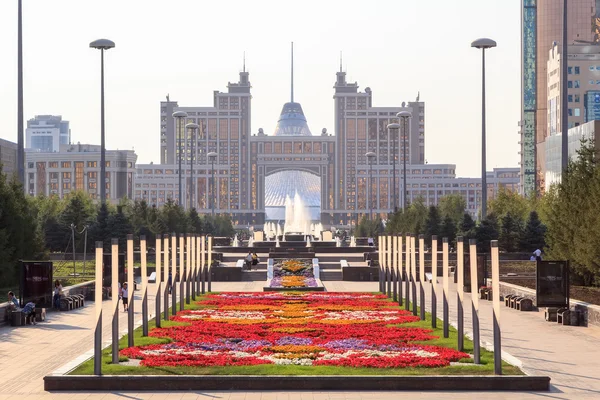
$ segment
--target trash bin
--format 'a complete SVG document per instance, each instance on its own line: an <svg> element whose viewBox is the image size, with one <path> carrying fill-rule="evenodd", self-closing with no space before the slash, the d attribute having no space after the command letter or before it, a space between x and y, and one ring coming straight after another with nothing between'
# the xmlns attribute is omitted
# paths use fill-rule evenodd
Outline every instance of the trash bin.
<svg viewBox="0 0 600 400"><path fill-rule="evenodd" d="M11 326L22 326L24 321L23 320L23 313L20 311L13 311L11 314Z"/></svg>

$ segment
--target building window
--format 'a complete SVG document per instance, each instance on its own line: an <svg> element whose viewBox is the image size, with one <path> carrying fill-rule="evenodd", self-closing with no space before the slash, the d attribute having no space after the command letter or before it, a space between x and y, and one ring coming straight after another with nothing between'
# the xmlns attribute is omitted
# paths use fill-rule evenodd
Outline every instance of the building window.
<svg viewBox="0 0 600 400"><path fill-rule="evenodd" d="M62 168L71 168L71 162L62 162Z"/></svg>
<svg viewBox="0 0 600 400"><path fill-rule="evenodd" d="M574 111L574 116L576 117L580 117L580 108L575 108Z"/></svg>
<svg viewBox="0 0 600 400"><path fill-rule="evenodd" d="M568 84L568 88L573 88L573 81L570 81L569 79Z"/></svg>
<svg viewBox="0 0 600 400"><path fill-rule="evenodd" d="M90 168L96 168L97 166L97 161L88 161L87 163L87 167Z"/></svg>
<svg viewBox="0 0 600 400"><path fill-rule="evenodd" d="M574 88L580 88L580 80L575 80L574 83Z"/></svg>
<svg viewBox="0 0 600 400"><path fill-rule="evenodd" d="M595 84L595 80L590 80L589 83L590 85L594 85Z"/></svg>
<svg viewBox="0 0 600 400"><path fill-rule="evenodd" d="M570 67L569 65L568 69L568 73L569 75L573 74L573 67Z"/></svg>
<svg viewBox="0 0 600 400"><path fill-rule="evenodd" d="M573 116L573 109L569 108L568 111L568 116Z"/></svg>
<svg viewBox="0 0 600 400"><path fill-rule="evenodd" d="M49 162L49 168L58 168L58 162Z"/></svg>
<svg viewBox="0 0 600 400"><path fill-rule="evenodd" d="M573 95L570 95L569 93L568 98L568 102L573 102Z"/></svg>
<svg viewBox="0 0 600 400"><path fill-rule="evenodd" d="M579 103L580 101L580 96L579 94L575 94L574 97L574 101L575 103Z"/></svg>
<svg viewBox="0 0 600 400"><path fill-rule="evenodd" d="M580 73L580 68L579 66L575 66L574 69L574 71L575 75L579 75Z"/></svg>

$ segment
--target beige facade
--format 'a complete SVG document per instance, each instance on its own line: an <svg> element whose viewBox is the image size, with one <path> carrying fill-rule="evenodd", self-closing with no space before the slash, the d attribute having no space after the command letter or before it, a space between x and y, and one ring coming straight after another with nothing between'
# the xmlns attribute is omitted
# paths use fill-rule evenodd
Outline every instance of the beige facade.
<svg viewBox="0 0 600 400"><path fill-rule="evenodd" d="M11 176L17 172L17 144L0 138L0 163L2 166L2 172L7 175Z"/></svg>
<svg viewBox="0 0 600 400"><path fill-rule="evenodd" d="M46 153L42 152L26 152L26 184L27 192L33 196L42 195L57 195L61 198L76 190L81 190L89 194L92 199L99 199L100 171L100 146L94 145L81 145L62 145L59 152ZM124 197L133 198L133 193L135 173L135 163L138 157L132 150L106 150L106 176L105 180L107 199L115 204Z"/></svg>

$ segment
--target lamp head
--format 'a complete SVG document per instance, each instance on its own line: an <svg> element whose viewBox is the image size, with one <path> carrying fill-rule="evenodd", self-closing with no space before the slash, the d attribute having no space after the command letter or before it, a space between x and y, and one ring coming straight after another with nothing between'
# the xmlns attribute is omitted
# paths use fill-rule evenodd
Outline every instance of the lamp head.
<svg viewBox="0 0 600 400"><path fill-rule="evenodd" d="M188 116L188 114L186 112L182 111L176 111L178 112L174 112L172 115L173 118L187 118Z"/></svg>
<svg viewBox="0 0 600 400"><path fill-rule="evenodd" d="M365 154L367 158L372 158L376 157L376 154L373 152L368 152Z"/></svg>
<svg viewBox="0 0 600 400"><path fill-rule="evenodd" d="M185 125L185 128L188 129L198 129L199 127L199 125L195 123L189 123Z"/></svg>
<svg viewBox="0 0 600 400"><path fill-rule="evenodd" d="M99 39L90 43L90 48L92 48L106 50L110 49L115 47L115 43L113 41L106 39Z"/></svg>
<svg viewBox="0 0 600 400"><path fill-rule="evenodd" d="M396 123L391 123L387 125L387 129L400 129L400 124Z"/></svg>
<svg viewBox="0 0 600 400"><path fill-rule="evenodd" d="M487 49L492 48L497 46L497 44L494 40L487 38L481 38L472 42L471 47L477 48L480 49Z"/></svg>
<svg viewBox="0 0 600 400"><path fill-rule="evenodd" d="M210 152L206 155L211 159L213 159L217 157L217 153L215 152Z"/></svg>
<svg viewBox="0 0 600 400"><path fill-rule="evenodd" d="M412 117L412 113L408 111L402 111L396 114L398 115L395 116L402 118L408 118Z"/></svg>

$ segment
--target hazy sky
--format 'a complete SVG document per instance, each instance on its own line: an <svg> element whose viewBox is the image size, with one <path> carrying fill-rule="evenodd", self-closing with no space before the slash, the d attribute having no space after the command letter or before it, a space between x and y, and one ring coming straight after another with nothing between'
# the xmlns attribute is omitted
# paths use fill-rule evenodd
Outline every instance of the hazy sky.
<svg viewBox="0 0 600 400"><path fill-rule="evenodd" d="M455 163L460 176L480 176L481 96L481 52L470 47L471 40L485 36L496 40L499 46L487 53L488 167L518 166L518 122L520 115L520 14L518 1L496 0L436 0L306 1L82 0L24 0L24 103L26 120L37 114L59 114L71 122L72 142L99 144L99 51L88 48L90 42L101 37L115 41L117 46L106 54L106 137L108 149L136 149L139 163L159 162L159 103L168 94L182 106L212 106L212 90L226 91L227 82L237 82L244 51L252 85L252 133L262 127L269 134L273 133L281 107L290 97L290 41L295 43L295 99L302 104L313 135L325 127L333 134L333 88L341 50L348 80L372 89L374 106L399 106L402 101L414 100L419 92L426 105L426 158L429 163ZM17 46L17 0L0 0L0 137L16 142Z"/></svg>

